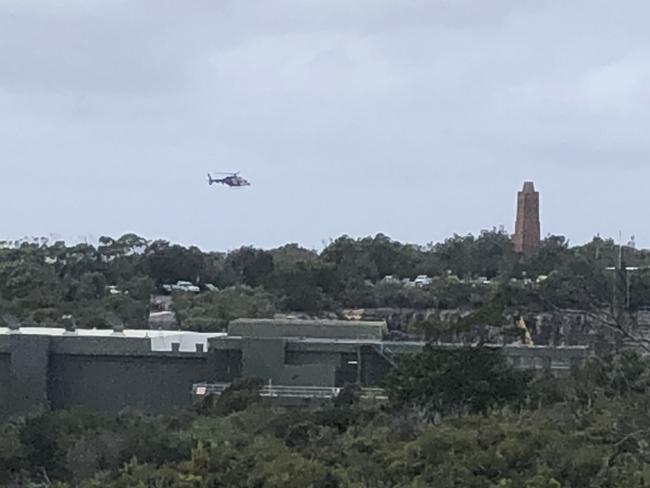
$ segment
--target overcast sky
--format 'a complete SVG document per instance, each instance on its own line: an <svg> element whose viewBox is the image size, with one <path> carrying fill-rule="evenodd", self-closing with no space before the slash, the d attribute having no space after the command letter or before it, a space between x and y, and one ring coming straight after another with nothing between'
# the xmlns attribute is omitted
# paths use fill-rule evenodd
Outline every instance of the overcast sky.
<svg viewBox="0 0 650 488"><path fill-rule="evenodd" d="M246 245L271 247L294 241L315 249L342 233L360 237L381 232L399 240L421 244L500 225L513 230L516 194L524 180L534 180L541 193L542 233L564 234L575 244L594 236L636 235L638 244L650 247L648 212L650 205L650 1L302 0L0 0L0 239L53 234L72 239L130 232L220 251ZM243 191L207 185L207 171L238 171L254 184Z"/></svg>

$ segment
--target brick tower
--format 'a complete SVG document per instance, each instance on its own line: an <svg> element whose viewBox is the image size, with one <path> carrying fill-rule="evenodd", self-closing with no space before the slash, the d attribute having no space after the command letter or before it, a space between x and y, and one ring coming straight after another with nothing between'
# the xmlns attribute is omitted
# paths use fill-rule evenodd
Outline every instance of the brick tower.
<svg viewBox="0 0 650 488"><path fill-rule="evenodd" d="M525 182L522 190L518 194L517 214L515 228L515 233L513 236L513 241L515 252L522 253L528 253L538 248L540 244L539 194L536 190L533 182Z"/></svg>

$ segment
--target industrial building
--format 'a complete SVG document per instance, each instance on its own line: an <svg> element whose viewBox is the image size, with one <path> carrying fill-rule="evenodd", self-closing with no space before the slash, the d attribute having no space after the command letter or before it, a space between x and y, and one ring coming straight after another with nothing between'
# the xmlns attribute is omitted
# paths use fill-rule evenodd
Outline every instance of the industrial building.
<svg viewBox="0 0 650 488"><path fill-rule="evenodd" d="M228 383L241 378L257 378L276 385L314 387L338 387L351 382L366 387L379 386L398 355L419 352L426 343L385 341L386 324L382 322L247 319L232 321L227 333L202 333L175 331L129 330L70 330L50 328L0 328L0 416L22 415L40 409L58 409L79 408L110 412L131 408L155 412L169 412L188 406L192 400L192 386L201 383ZM561 347L497 345L516 367L545 368L561 374L590 353L586 346ZM459 347L439 343L438 348Z"/></svg>

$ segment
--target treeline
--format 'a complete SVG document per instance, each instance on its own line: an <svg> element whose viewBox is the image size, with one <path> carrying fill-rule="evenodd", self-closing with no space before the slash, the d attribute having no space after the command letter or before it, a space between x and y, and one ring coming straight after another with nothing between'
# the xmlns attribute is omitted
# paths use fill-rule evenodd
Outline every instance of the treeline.
<svg viewBox="0 0 650 488"><path fill-rule="evenodd" d="M440 243L422 246L399 243L383 235L358 239L340 236L319 253L293 244L269 250L244 247L227 253L202 251L195 247L185 247L164 241L149 241L131 234L115 239L103 237L98 246L83 244L68 247L62 243L25 244L15 249L0 249L0 311L16 316L27 325L57 323L63 314L73 314L82 327L107 327L107 316L117 317L132 327L145 327L150 305L150 295L163 292L163 286L189 280L205 292L198 295L180 294L174 300L178 316L186 327L202 329L222 328L232 318L243 316L270 316L276 312L334 313L344 308L392 307L422 309L479 309L497 301L499 305L543 306L545 300L562 307L586 308L609 303L612 298L612 272L605 269L617 263L619 250L613 241L597 238L583 246L571 247L563 237L549 236L537 252L528 256L515 255L509 235L493 229L477 236L455 236ZM632 308L650 305L650 274L643 269L650 261L649 251L624 248L625 264L641 268L630 275L629 301ZM431 283L423 287L410 286L399 280L414 278L419 275L431 276Z"/></svg>
<svg viewBox="0 0 650 488"><path fill-rule="evenodd" d="M249 381L234 386L219 398L211 398L175 416L155 416L129 411L113 416L61 411L17 419L3 426L0 438L0 484L10 487L103 488L165 487L174 488L240 487L279 488L435 487L520 488L622 488L650 486L650 417L650 365L647 359L631 353L605 355L575 369L568 378L559 379L511 369L496 350L467 348L446 352L428 350L400 362L388 381L389 403L380 405L364 403L354 388L348 386L335 401L316 409L284 409L271 407L256 394L256 382Z"/></svg>

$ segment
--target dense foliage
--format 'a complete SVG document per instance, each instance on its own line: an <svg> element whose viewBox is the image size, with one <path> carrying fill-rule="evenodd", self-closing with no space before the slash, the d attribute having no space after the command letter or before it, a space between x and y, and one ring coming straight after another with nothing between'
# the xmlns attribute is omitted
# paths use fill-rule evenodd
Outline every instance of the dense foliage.
<svg viewBox="0 0 650 488"><path fill-rule="evenodd" d="M526 371L518 371L508 366L498 350L485 348L463 348L443 350L427 346L420 355L400 357L400 367L393 369L390 373L388 384L390 396L394 405L416 407L422 409L429 416L461 412L466 413L485 413L510 404L515 404L525 398L525 388L530 380L530 373Z"/></svg>
<svg viewBox="0 0 650 488"><path fill-rule="evenodd" d="M203 293L196 295L179 293L173 303L184 328L202 330L221 330L229 320L242 316L267 317L279 312L335 313L345 308L387 307L421 309L461 309L494 312L509 306L545 308L549 303L562 308L590 308L610 303L612 295L612 273L605 269L616 264L618 251L613 241L596 238L585 246L572 247L561 237L548 237L537 252L528 256L514 254L509 236L502 231L483 231L479 236L455 236L441 243L422 246L402 244L382 235L360 239L343 236L332 242L319 253L291 244L270 251L245 247L227 253L207 252L162 241L149 241L131 234L115 239L103 237L98 246L83 244L68 247L62 243L24 243L17 247L0 247L0 311L13 314L28 324L56 324L64 314L73 314L82 327L106 327L109 316L121 318L130 327L145 327L152 294L163 293L163 286L185 281L198 285ZM650 306L650 272L640 268L630 276L630 308ZM650 262L650 252L625 248L625 262L631 266L647 266ZM432 281L424 287L410 286L401 282L423 274L430 276Z"/></svg>
<svg viewBox="0 0 650 488"><path fill-rule="evenodd" d="M341 401L315 409L286 410L266 404L255 396L256 383L242 383L221 398L174 417L125 412L112 418L79 412L46 413L4 425L0 439L0 482L7 486L34 487L40 486L96 488L313 487L394 487L411 488L422 487L621 488L650 486L650 417L650 363L632 352L594 359L564 380L521 374L509 369L497 353L469 348L456 354L434 356L430 350L399 365L389 384L389 405L364 404L352 395ZM486 372L477 371L480 361L487 361ZM435 380L439 388L432 388L427 378ZM431 406L439 415L429 415Z"/></svg>

